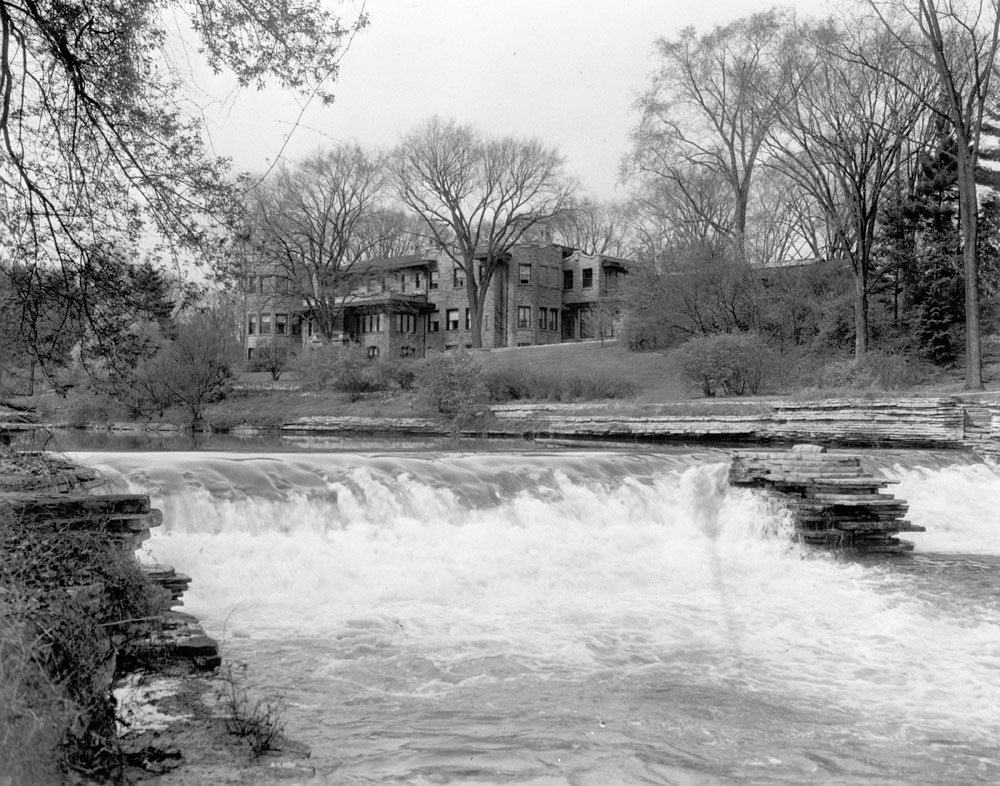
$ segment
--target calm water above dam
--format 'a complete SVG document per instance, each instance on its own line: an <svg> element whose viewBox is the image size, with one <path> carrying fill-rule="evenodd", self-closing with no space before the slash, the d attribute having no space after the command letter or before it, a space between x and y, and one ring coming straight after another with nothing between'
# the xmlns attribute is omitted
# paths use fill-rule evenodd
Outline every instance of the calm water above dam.
<svg viewBox="0 0 1000 786"><path fill-rule="evenodd" d="M467 453L385 451L377 453L77 452L72 458L112 475L121 489L149 493L166 520L143 550L144 558L174 565L194 579L184 609L200 617L231 659L249 661L253 687L285 697L288 735L311 746L318 784L698 784L745 783L894 784L1000 783L1000 474L957 453L871 453L868 465L901 482L890 491L911 502L910 519L929 531L907 536L918 545L913 557L858 561L805 550L792 542L785 515L757 492L727 488L725 452L521 452Z"/></svg>

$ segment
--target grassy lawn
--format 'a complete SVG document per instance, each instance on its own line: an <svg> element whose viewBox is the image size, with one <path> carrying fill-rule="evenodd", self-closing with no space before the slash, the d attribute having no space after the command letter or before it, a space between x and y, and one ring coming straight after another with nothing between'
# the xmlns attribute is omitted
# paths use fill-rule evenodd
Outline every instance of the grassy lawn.
<svg viewBox="0 0 1000 786"><path fill-rule="evenodd" d="M597 342L547 345L498 350L481 353L485 369L521 368L532 372L566 377L591 375L630 380L635 385L636 393L633 403L671 402L690 399L694 391L690 384L683 380L676 364L669 354L629 352L617 342L606 342L604 346Z"/></svg>

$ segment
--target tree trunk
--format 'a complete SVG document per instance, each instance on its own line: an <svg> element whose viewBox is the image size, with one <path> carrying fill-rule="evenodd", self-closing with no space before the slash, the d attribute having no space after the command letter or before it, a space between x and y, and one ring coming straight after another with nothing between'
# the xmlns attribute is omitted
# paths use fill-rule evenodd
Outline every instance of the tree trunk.
<svg viewBox="0 0 1000 786"><path fill-rule="evenodd" d="M467 299L469 305L471 329L471 341L473 349L482 349L482 310L480 306L480 297L485 295L482 282L479 282L479 287L474 277L474 265L469 263L466 277Z"/></svg>
<svg viewBox="0 0 1000 786"><path fill-rule="evenodd" d="M745 183L737 186L735 190L734 221L735 238L739 260L743 262L747 262L746 245L746 229L749 195L749 177Z"/></svg>
<svg viewBox="0 0 1000 786"><path fill-rule="evenodd" d="M965 388L971 390L983 390L981 359L981 335L978 283L978 254L977 243L978 221L978 200L973 168L966 147L962 147L963 140L959 138L959 148L957 156L959 187L959 208L963 247L963 263L965 283L966 361L966 375Z"/></svg>
<svg viewBox="0 0 1000 786"><path fill-rule="evenodd" d="M866 266L862 262L858 262L860 269L855 270L854 314L855 318L855 358L859 361L863 358L868 349L868 302Z"/></svg>

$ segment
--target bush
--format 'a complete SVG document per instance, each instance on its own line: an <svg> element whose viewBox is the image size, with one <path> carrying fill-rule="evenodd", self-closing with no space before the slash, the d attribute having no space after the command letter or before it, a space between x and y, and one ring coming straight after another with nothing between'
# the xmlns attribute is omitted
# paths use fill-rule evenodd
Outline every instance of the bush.
<svg viewBox="0 0 1000 786"><path fill-rule="evenodd" d="M933 371L928 362L906 354L872 350L862 360L848 359L832 361L823 366L816 381L819 386L825 388L849 388L861 390L898 390L912 387L926 380Z"/></svg>
<svg viewBox="0 0 1000 786"><path fill-rule="evenodd" d="M248 361L246 367L248 372L260 372L265 371L270 373L272 380L278 381L282 373L292 365L295 355L290 345L283 343L264 343L258 345L254 352L254 357Z"/></svg>
<svg viewBox="0 0 1000 786"><path fill-rule="evenodd" d="M9 518L0 519L0 630L0 771L17 783L61 782L55 772L74 770L92 775L116 773L120 762L115 746L114 704L109 688L115 665L115 652L128 645L132 620L152 616L167 606L170 597L146 578L134 557L122 550L106 533L57 527L47 530Z"/></svg>
<svg viewBox="0 0 1000 786"><path fill-rule="evenodd" d="M416 377L416 384L425 403L436 413L443 416L460 429L479 424L487 417L489 396L481 363L478 357L465 351L430 354L420 365Z"/></svg>
<svg viewBox="0 0 1000 786"><path fill-rule="evenodd" d="M723 334L701 336L690 340L677 350L677 360L685 376L698 385L704 396L713 396L720 391L730 395L755 395L758 391L766 369L773 361L773 355L765 343L758 335L751 333Z"/></svg>
<svg viewBox="0 0 1000 786"><path fill-rule="evenodd" d="M62 781L59 770L60 746L67 731L75 726L81 718L81 712L56 684L40 663L29 617L35 606L6 588L0 599L0 771L13 783L57 783Z"/></svg>
<svg viewBox="0 0 1000 786"><path fill-rule="evenodd" d="M68 425L74 428L82 428L92 424L105 425L114 420L121 414L118 405L108 396L84 390L78 390L67 394L64 412L64 417Z"/></svg>
<svg viewBox="0 0 1000 786"><path fill-rule="evenodd" d="M492 401L501 402L523 399L561 401L587 401L614 398L624 398L635 394L635 385L632 381L600 373L566 375L517 367L494 368L485 374L485 383Z"/></svg>
<svg viewBox="0 0 1000 786"><path fill-rule="evenodd" d="M233 376L231 366L236 353L236 345L226 313L217 308L195 313L185 322L179 325L174 339L164 344L153 357L140 364L132 376L134 385L143 389L164 409L170 405L182 406L191 417L192 426L200 425L205 404L223 399L232 383Z"/></svg>
<svg viewBox="0 0 1000 786"><path fill-rule="evenodd" d="M228 663L219 669L219 688L218 697L224 712L227 731L245 742L249 746L252 758L258 758L269 751L278 749L279 742L283 739L284 725L279 701L270 699L250 699L246 685L246 664L240 663L234 668L233 664Z"/></svg>
<svg viewBox="0 0 1000 786"><path fill-rule="evenodd" d="M367 359L364 350L358 346L343 346L329 345L308 350L301 355L296 364L296 368L300 374L302 387L311 391L335 390L347 393L352 402L361 399L365 393L379 389L379 367Z"/></svg>
<svg viewBox="0 0 1000 786"><path fill-rule="evenodd" d="M396 359L388 358L379 363L377 367L378 384L381 389L388 389L394 382L401 390L408 391L412 390L416 379L418 364L415 360L403 358Z"/></svg>

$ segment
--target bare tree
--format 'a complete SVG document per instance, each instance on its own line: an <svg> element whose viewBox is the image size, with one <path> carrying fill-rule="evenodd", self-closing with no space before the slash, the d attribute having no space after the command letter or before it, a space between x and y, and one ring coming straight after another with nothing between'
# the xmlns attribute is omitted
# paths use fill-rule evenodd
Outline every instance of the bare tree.
<svg viewBox="0 0 1000 786"><path fill-rule="evenodd" d="M431 240L427 237L426 228L422 221L410 212L397 207L380 206L371 212L369 217L362 226L362 236L367 239L371 257L384 259L411 254L431 244Z"/></svg>
<svg viewBox="0 0 1000 786"><path fill-rule="evenodd" d="M772 164L812 197L824 215L829 245L822 256L849 258L854 273L855 351L858 358L868 350L868 299L873 281L873 251L882 194L897 172L907 143L919 121L928 82L927 74L891 37L877 31L856 31L852 34L830 22L809 28L802 26L792 33L784 58L784 75L793 92L780 117L780 131L770 142L777 156ZM855 51L865 51L878 69L859 62L850 54Z"/></svg>
<svg viewBox="0 0 1000 786"><path fill-rule="evenodd" d="M257 4L236 0L82 0L78 2L19 2L0 0L0 263L29 270L19 297L33 299L47 276L30 274L32 268L55 270L64 280L65 301L82 298L87 294L71 285L81 271L106 255L110 247L133 250L156 235L187 255L205 251L210 218L232 199L227 162L212 155L203 144L200 118L185 107L183 75L172 67L170 52L176 49L178 20L189 20L211 67L233 73L242 85L258 86L269 76L285 87L328 101L340 60L353 33L365 25L364 17L345 25L317 0L269 0ZM87 312L87 304L66 302L68 325L71 313Z"/></svg>
<svg viewBox="0 0 1000 786"><path fill-rule="evenodd" d="M605 202L584 198L573 202L563 218L558 222L557 235L564 244L589 255L598 255L623 256L629 232L629 222L627 212L623 204L612 202Z"/></svg>
<svg viewBox="0 0 1000 786"><path fill-rule="evenodd" d="M633 255L654 262L657 268L663 269L671 256L671 249L729 241L733 218L732 203L726 183L715 173L694 167L687 167L682 180L646 178L634 194L628 210L632 213Z"/></svg>
<svg viewBox="0 0 1000 786"><path fill-rule="evenodd" d="M629 168L644 178L669 180L682 191L687 188L692 167L708 171L726 183L730 191L732 224L718 224L716 229L736 241L737 249L743 250L752 180L763 146L786 95L774 67L774 55L786 21L779 11L769 11L742 19L702 35L689 27L675 40L659 39L656 46L660 67L649 90L640 99L641 120L633 135L634 149Z"/></svg>
<svg viewBox="0 0 1000 786"><path fill-rule="evenodd" d="M979 159L984 116L990 102L1000 35L1000 0L922 0L906 4L897 1L867 0L888 34L935 74L937 90L931 99L925 98L927 105L946 119L955 137L963 263L965 287L966 337L966 388L983 389L979 293L978 226L979 205L976 184L976 168Z"/></svg>
<svg viewBox="0 0 1000 786"><path fill-rule="evenodd" d="M254 192L250 208L249 244L263 274L276 275L279 292L302 299L322 335L328 339L332 337L348 296L379 246L385 216L380 211L386 171L381 160L366 153L356 145L342 144L304 158L293 166L283 166Z"/></svg>
<svg viewBox="0 0 1000 786"><path fill-rule="evenodd" d="M433 117L405 137L392 158L393 177L399 198L422 219L430 235L464 274L470 313L473 347L482 348L482 318L490 281L506 260L509 250L535 228L543 227L561 215L569 205L574 187L562 174L563 161L556 151L537 140L512 138L486 139L473 127Z"/></svg>

